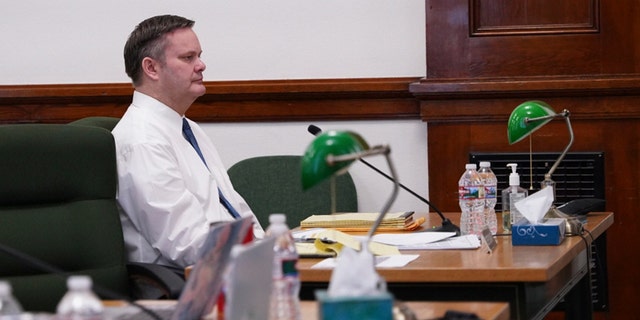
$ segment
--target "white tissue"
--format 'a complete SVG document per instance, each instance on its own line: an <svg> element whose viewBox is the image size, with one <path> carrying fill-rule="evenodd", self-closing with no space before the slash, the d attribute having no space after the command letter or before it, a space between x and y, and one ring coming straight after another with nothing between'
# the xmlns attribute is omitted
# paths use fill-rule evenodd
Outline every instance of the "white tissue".
<svg viewBox="0 0 640 320"><path fill-rule="evenodd" d="M554 199L553 194L553 187L547 187L515 203L516 207L523 216L528 220L530 224L537 224L543 222L543 218L551 207Z"/></svg>
<svg viewBox="0 0 640 320"><path fill-rule="evenodd" d="M361 245L363 249L358 252L348 246L344 246L336 260L336 265L332 273L328 289L328 295L333 297L344 296L351 296L349 297L374 295L384 291L384 281L378 274L375 269L375 258L368 248L366 239Z"/></svg>

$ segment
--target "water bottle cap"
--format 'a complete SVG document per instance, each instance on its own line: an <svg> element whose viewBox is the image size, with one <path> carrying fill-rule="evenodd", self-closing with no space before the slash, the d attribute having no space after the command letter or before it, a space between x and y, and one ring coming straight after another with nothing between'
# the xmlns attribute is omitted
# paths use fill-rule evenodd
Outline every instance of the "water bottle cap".
<svg viewBox="0 0 640 320"><path fill-rule="evenodd" d="M230 255L232 259L236 259L242 252L244 249L245 248L241 245L234 245L231 249L231 255Z"/></svg>
<svg viewBox="0 0 640 320"><path fill-rule="evenodd" d="M480 167L482 167L489 168L490 166L490 162L488 161L481 161L480 163Z"/></svg>
<svg viewBox="0 0 640 320"><path fill-rule="evenodd" d="M5 281L0 281L0 296L4 296L9 295L12 293L12 289L11 284Z"/></svg>
<svg viewBox="0 0 640 320"><path fill-rule="evenodd" d="M469 163L465 165L465 169L469 170L473 169L474 171L477 167L476 164L472 163Z"/></svg>
<svg viewBox="0 0 640 320"><path fill-rule="evenodd" d="M73 290L86 290L90 289L92 285L92 281L90 277L89 276L81 275L76 275L74 276L70 276L67 280L67 285L68 289Z"/></svg>
<svg viewBox="0 0 640 320"><path fill-rule="evenodd" d="M286 215L282 213L271 213L269 217L269 222L272 223L286 223Z"/></svg>

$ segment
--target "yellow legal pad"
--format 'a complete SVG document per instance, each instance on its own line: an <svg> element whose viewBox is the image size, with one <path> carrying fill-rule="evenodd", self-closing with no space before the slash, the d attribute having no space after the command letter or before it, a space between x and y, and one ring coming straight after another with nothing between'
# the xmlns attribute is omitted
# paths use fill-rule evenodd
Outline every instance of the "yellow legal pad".
<svg viewBox="0 0 640 320"><path fill-rule="evenodd" d="M378 217L379 213L339 213L341 214L321 215L313 215L300 222L300 228L330 228L343 231L365 231L369 230ZM413 212L398 212L394 213L387 213L376 231L408 231L417 229L424 222L423 218L416 220L413 219Z"/></svg>
<svg viewBox="0 0 640 320"><path fill-rule="evenodd" d="M342 249L345 245L357 251L361 251L361 241L354 237L343 232L333 229L323 229L313 235L314 239L314 243L296 243L296 248L300 257L323 258L336 256ZM381 255L385 256L392 255L401 255L399 250L396 246L370 241L368 245L370 252L376 255Z"/></svg>

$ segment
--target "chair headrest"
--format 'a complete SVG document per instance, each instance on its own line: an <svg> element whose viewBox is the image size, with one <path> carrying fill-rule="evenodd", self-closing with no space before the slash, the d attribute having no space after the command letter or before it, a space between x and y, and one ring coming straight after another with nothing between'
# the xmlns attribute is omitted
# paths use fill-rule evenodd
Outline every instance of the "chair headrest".
<svg viewBox="0 0 640 320"><path fill-rule="evenodd" d="M72 126L60 124L23 124L19 125L0 125L0 184L0 206L71 201L75 199L86 199L98 197L115 197L117 178L115 155L115 145L112 134L104 129L82 126Z"/></svg>

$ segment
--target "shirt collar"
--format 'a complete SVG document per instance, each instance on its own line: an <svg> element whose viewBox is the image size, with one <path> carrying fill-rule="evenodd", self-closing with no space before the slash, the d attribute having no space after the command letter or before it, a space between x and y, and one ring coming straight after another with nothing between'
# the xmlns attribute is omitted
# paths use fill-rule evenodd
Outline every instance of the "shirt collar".
<svg viewBox="0 0 640 320"><path fill-rule="evenodd" d="M150 96L138 91L134 91L132 101L132 103L135 107L150 111L153 114L173 125L178 125L178 128L182 128L182 121L183 115L181 115L171 108L158 100Z"/></svg>

